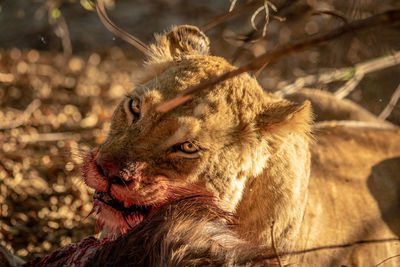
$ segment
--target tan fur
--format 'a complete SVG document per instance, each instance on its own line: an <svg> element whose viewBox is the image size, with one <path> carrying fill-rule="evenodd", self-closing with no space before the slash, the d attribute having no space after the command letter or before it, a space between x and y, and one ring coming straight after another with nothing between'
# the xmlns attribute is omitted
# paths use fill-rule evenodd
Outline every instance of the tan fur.
<svg viewBox="0 0 400 267"><path fill-rule="evenodd" d="M343 249L323 250L316 253L307 254L300 260L308 265L314 265L316 258L321 266L372 266L390 257L400 253L400 194L400 130L377 126L357 125L345 122L319 124L315 127L316 142L312 147L312 165L309 189L309 198L306 209L306 214L301 227L298 245L298 249L318 247L329 245L342 245L364 240L377 240L397 238L397 241L355 245ZM400 259L394 258L381 266L399 266Z"/></svg>
<svg viewBox="0 0 400 267"><path fill-rule="evenodd" d="M165 114L156 113L155 109L161 103L176 96L180 91L235 68L221 58L208 55L208 50L204 48L208 41L200 31L193 27L183 26L173 28L170 33L157 37L157 42L151 46L147 68L148 74L129 96L141 99L142 107L140 118L135 119L128 109L129 98L124 99L115 111L109 136L105 143L95 150L88 159L84 173L86 183L99 191L105 191L109 183L96 173L95 162L118 164L121 178L131 182L127 185L112 185L110 191L114 197L128 206L132 204L154 205L169 198L174 188L191 185L207 189L220 199L221 207L236 214L239 220L240 234L247 239L271 245L270 226L273 221L275 240L279 252L284 252L340 243L352 242L356 239L397 237L400 233L399 225L387 222L377 201L381 198L384 207L399 201L400 192L392 188L400 188L399 167L396 174L378 173L370 186L367 179L374 167L383 161L400 156L400 135L398 130L386 129L347 128L343 126L322 126L314 130L314 143L310 142L312 117L310 103L296 104L266 93L250 75L244 74L220 83L199 93L190 101ZM373 264L400 251L399 241L372 245L360 245L346 249L344 253L326 250L308 254L304 257L286 256L292 262L306 262L308 266L325 266L341 264ZM199 153L189 154L173 150L174 145L190 141L200 147ZM365 225L367 235L355 235ZM387 197L381 197L387 190L393 190ZM377 228L371 227L370 220L377 224ZM145 166L139 170L136 165Z"/></svg>

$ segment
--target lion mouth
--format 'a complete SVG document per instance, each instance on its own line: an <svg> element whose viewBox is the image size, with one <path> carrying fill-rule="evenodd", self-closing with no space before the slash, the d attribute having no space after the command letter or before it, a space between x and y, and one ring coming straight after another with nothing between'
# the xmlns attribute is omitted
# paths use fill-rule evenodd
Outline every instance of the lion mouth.
<svg viewBox="0 0 400 267"><path fill-rule="evenodd" d="M149 214L153 207L151 206L140 205L134 204L128 207L124 207L126 206L120 201L114 198L108 193L95 191L93 198L94 200L98 200L107 205L118 211L120 211L124 216L128 216L133 214L137 215L141 215L145 217Z"/></svg>

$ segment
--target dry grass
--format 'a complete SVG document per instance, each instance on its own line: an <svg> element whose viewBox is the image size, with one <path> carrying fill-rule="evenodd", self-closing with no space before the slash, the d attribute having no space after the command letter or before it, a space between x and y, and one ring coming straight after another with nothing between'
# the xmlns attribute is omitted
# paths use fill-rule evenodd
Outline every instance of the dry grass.
<svg viewBox="0 0 400 267"><path fill-rule="evenodd" d="M135 63L126 59L122 52L115 48L107 55L93 54L83 58L77 56L67 60L61 55L34 51L22 51L15 49L0 52L0 77L7 78L0 81L0 237L1 243L17 255L29 259L46 254L59 247L78 241L87 236L95 233L93 217L85 218L91 210L91 194L80 179L80 166L84 153L104 140L109 124L109 119L120 96L132 89L131 73L136 67Z"/></svg>

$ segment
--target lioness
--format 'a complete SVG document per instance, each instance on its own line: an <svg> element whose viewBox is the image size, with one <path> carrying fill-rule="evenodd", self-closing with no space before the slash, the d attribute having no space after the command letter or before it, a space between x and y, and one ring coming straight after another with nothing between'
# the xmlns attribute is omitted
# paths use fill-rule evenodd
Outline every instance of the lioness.
<svg viewBox="0 0 400 267"><path fill-rule="evenodd" d="M303 264L309 266L334 266L342 265L370 266L400 253L399 189L400 185L400 133L398 129L379 126L347 126L343 123L319 126L313 129L310 103L296 104L264 92L255 79L246 73L220 83L197 94L188 102L166 113L156 112L157 105L172 98L186 88L235 68L222 58L209 55L209 42L206 36L194 26L179 26L158 37L147 53L146 72L137 88L125 97L115 111L109 136L103 144L88 154L84 161L83 174L85 183L96 190L94 208L99 214L99 224L107 229L107 233L124 233L145 219L160 206L185 192L185 188L206 189L217 197L221 208L235 213L239 221L239 231L243 238L270 246L272 242L271 225L277 250L281 253L286 253L285 262ZM400 260L392 259L385 266L398 264ZM301 253L308 249L316 249L311 252ZM294 256L293 251L301 252Z"/></svg>

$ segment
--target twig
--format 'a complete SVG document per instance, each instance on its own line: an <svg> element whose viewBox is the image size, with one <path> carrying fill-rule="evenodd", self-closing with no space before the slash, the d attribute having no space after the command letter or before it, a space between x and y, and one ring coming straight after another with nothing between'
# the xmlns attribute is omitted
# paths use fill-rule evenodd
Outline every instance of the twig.
<svg viewBox="0 0 400 267"><path fill-rule="evenodd" d="M265 68L268 64L268 62L266 62L261 68L257 70L257 71L254 75L255 78L257 79L260 74Z"/></svg>
<svg viewBox="0 0 400 267"><path fill-rule="evenodd" d="M276 6L269 1L265 0L263 6L259 7L253 14L251 18L251 23L252 27L255 31L259 31L258 30L255 24L255 19L259 13L263 10L265 11L265 20L261 36L264 37L266 36L266 32L268 23L269 23L270 15L269 7L274 10L273 11L277 12L277 10Z"/></svg>
<svg viewBox="0 0 400 267"><path fill-rule="evenodd" d="M307 86L318 84L328 84L335 81L347 79L348 75L353 75L353 68L341 68L343 69L336 70L336 69L327 71L313 75L309 75L297 78L293 83L286 85L282 88L278 87L278 91L274 93L280 96L282 96L293 93Z"/></svg>
<svg viewBox="0 0 400 267"><path fill-rule="evenodd" d="M32 101L23 112L23 114L17 119L11 122L7 123L3 124L5 125L0 125L0 130L16 128L20 126L30 117L32 113L40 107L41 103L42 102L38 99L36 99Z"/></svg>
<svg viewBox="0 0 400 267"><path fill-rule="evenodd" d="M258 31L258 30L255 24L255 20L258 14L263 10L265 10L266 15L265 16L265 20L268 21L269 19L269 12L268 5L265 5L264 3L264 5L258 8L253 14L250 20L251 21L251 25L254 30L257 31Z"/></svg>
<svg viewBox="0 0 400 267"><path fill-rule="evenodd" d="M383 120L384 120L389 116L396 105L400 96L400 84L399 84L395 91L392 95L390 100L388 104L384 109L379 115L378 117Z"/></svg>
<svg viewBox="0 0 400 267"><path fill-rule="evenodd" d="M385 259L380 262L376 265L373 267L379 267L377 266L381 265L386 262L394 258L399 257L400 257L400 254L399 254L392 256Z"/></svg>
<svg viewBox="0 0 400 267"><path fill-rule="evenodd" d="M228 20L233 17L242 13L244 13L254 8L262 6L264 2L264 0L254 0L229 12L219 15L199 28L203 31L207 31L212 28ZM287 0L277 8L280 12L293 4L300 0ZM273 16L280 21L282 18Z"/></svg>
<svg viewBox="0 0 400 267"><path fill-rule="evenodd" d="M194 96L194 94L204 89L205 88L212 86L218 83L226 80L230 78L231 78L248 71L240 68L232 71L229 71L219 76L212 78L209 79L203 82L198 85L187 88L176 97L170 100L159 105L156 109L157 112L168 112L168 111L189 100Z"/></svg>
<svg viewBox="0 0 400 267"><path fill-rule="evenodd" d="M55 32L61 39L64 54L66 57L70 57L72 54L72 45L71 41L68 27L64 17L62 16L59 18L58 19L57 28Z"/></svg>
<svg viewBox="0 0 400 267"><path fill-rule="evenodd" d="M335 92L335 96L340 99L345 97L351 92L352 92L366 74L371 72L395 65L400 63L400 52L396 52L394 56L389 56L382 58L382 60L378 59L369 61L364 64L359 64L355 66L354 77L350 80L342 87Z"/></svg>
<svg viewBox="0 0 400 267"><path fill-rule="evenodd" d="M332 121L323 121L315 122L313 128L316 132L322 129L325 130L331 128L342 127L347 129L351 129L376 130L398 130L398 126L389 123L375 122L367 121L345 120L336 120Z"/></svg>
<svg viewBox="0 0 400 267"><path fill-rule="evenodd" d="M48 0L46 3L48 11L48 18L50 25L55 26L54 31L57 36L61 39L63 50L65 56L68 57L72 55L72 45L71 43L70 36L67 24L61 12L58 18L53 17L52 12L52 11L58 7L60 3L58 3L54 1L50 1Z"/></svg>
<svg viewBox="0 0 400 267"><path fill-rule="evenodd" d="M243 13L261 5L262 5L264 0L257 0L248 3L227 13L225 13L216 17L199 28L203 31L206 31L218 25L235 16L239 14Z"/></svg>
<svg viewBox="0 0 400 267"><path fill-rule="evenodd" d="M148 51L148 46L139 39L133 35L120 28L111 21L106 12L103 0L96 0L95 3L96 10L99 17L105 27L111 32L122 39L135 47L142 52L145 53Z"/></svg>
<svg viewBox="0 0 400 267"><path fill-rule="evenodd" d="M236 4L237 0L230 0L231 4L229 10L230 13L234 8Z"/></svg>
<svg viewBox="0 0 400 267"><path fill-rule="evenodd" d="M346 17L342 14L335 10L317 10L311 14L312 16L324 14L327 15L340 19L343 23L348 23L348 21Z"/></svg>
<svg viewBox="0 0 400 267"><path fill-rule="evenodd" d="M278 254L274 239L274 227L275 221L272 221L271 226L271 236L272 246L277 260L279 265L279 267L283 267L282 263L281 262L279 254Z"/></svg>
<svg viewBox="0 0 400 267"><path fill-rule="evenodd" d="M313 248L296 251L288 252L284 252L279 255L281 256L300 255L312 252L320 251L321 250L325 250L338 249L351 247L357 245L363 244L364 245L381 243L392 242L399 242L400 240L399 238L390 238L386 239L382 239L366 240L361 240L350 243L333 245L321 246ZM275 255L268 255L263 259L271 259L275 258ZM399 255L394 255L396 256L390 257L391 258L396 257Z"/></svg>
<svg viewBox="0 0 400 267"><path fill-rule="evenodd" d="M183 91L176 97L168 101L161 104L157 107L157 112L166 112L187 101L192 98L194 94L206 88L248 71L256 70L261 67L266 63L270 63L276 61L281 58L303 51L316 46L320 46L347 33L366 29L379 26L390 25L400 21L400 9L389 11L360 20L357 20L344 25L324 34L320 34L302 41L287 44L271 51L267 52L251 61L251 62L239 68L232 71L229 71L219 76L210 79L197 85L188 88Z"/></svg>
<svg viewBox="0 0 400 267"><path fill-rule="evenodd" d="M351 77L355 76L355 73L360 73L361 69L364 75L369 73L384 69L385 68L400 64L400 51L396 51L390 55L377 58L360 63L352 67L347 67L337 70L329 70L322 73L297 78L296 81L288 85L286 85L282 88L278 88L276 94L281 96L285 95L290 94L303 88L310 85L319 84L327 84L336 81L347 80Z"/></svg>
<svg viewBox="0 0 400 267"><path fill-rule="evenodd" d="M317 251L321 250L332 249L337 249L350 247L361 244L372 244L390 242L399 242L400 240L399 238L386 238L388 239L383 239L365 240L361 240L350 243L333 245L322 246L303 250L291 252L283 253L280 255L296 255L308 253Z"/></svg>
<svg viewBox="0 0 400 267"><path fill-rule="evenodd" d="M364 73L356 70L356 72L355 76L345 83L342 87L337 90L334 94L336 98L341 99L345 98L348 94L354 90L364 77Z"/></svg>
<svg viewBox="0 0 400 267"><path fill-rule="evenodd" d="M352 247L353 246L362 244L364 245L381 243L392 242L399 242L400 240L399 238L389 238L387 239L383 239L365 240L361 240L350 243L333 245L322 246L313 248L296 251L286 252L280 253L279 256L285 256L300 255L318 251L323 250L339 249L344 248ZM274 254L268 254L264 256L262 256L257 260L271 260L276 258L277 260L279 259L275 256L279 255L274 251ZM400 257L400 255L395 255L386 259L375 266L377 266L391 259L396 257Z"/></svg>

